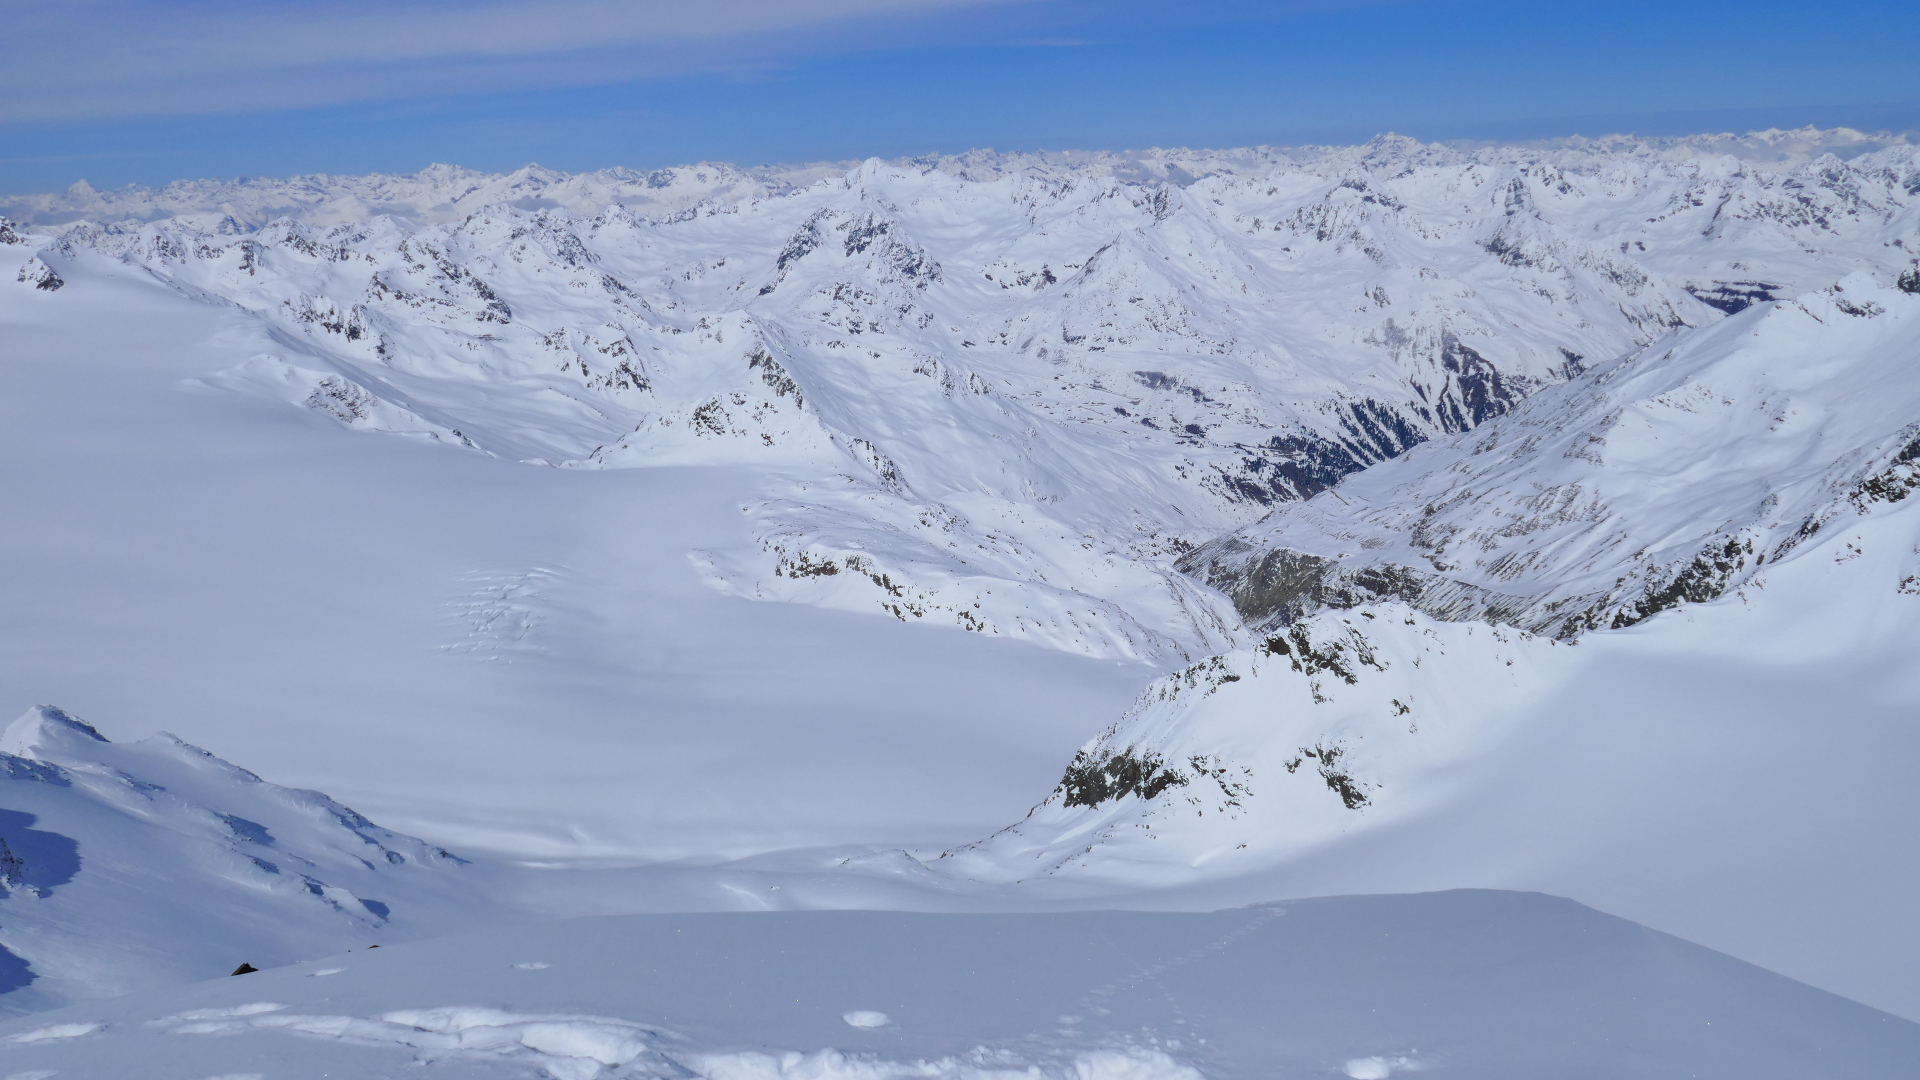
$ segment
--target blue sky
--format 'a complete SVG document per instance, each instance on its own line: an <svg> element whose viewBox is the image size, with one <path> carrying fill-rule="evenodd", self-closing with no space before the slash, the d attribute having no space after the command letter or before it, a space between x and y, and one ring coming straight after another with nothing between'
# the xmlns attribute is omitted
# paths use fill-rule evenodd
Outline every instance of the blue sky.
<svg viewBox="0 0 1920 1080"><path fill-rule="evenodd" d="M475 4L407 0L0 0L10 32L0 79L0 191L60 188L82 177L101 187L184 177L413 170L437 160L503 170L531 161L566 170L717 159L756 163L967 150L1353 142L1390 129L1423 138L1523 138L1630 131L1656 135L1793 125L1920 128L1920 3L1644 2L1547 4L1458 0L1330 0L1283 2L1108 0L497 0Z"/></svg>

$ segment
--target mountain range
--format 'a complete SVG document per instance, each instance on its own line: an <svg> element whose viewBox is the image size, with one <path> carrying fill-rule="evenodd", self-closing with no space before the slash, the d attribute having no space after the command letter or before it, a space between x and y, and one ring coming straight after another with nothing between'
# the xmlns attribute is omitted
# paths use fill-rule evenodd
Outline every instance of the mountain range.
<svg viewBox="0 0 1920 1080"><path fill-rule="evenodd" d="M205 182L0 199L0 315L10 340L13 535L4 558L24 572L4 685L88 716L42 707L8 730L0 941L15 959L14 1009L38 1009L233 966L557 916L768 907L1004 911L1128 907L1197 911L1304 896L1492 887L1558 893L1912 1018L1910 907L1920 868L1906 847L1920 561L1920 148L1902 135L1807 131L1446 146L1386 135L1362 146L964 155L782 167L472 173ZM162 722L220 753L364 806L396 833L317 793L277 787L175 738L105 741Z"/></svg>

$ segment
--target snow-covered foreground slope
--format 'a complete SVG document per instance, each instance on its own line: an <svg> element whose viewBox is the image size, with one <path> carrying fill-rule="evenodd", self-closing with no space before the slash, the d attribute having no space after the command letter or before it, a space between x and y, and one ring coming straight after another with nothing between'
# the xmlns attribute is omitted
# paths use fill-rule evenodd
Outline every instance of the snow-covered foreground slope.
<svg viewBox="0 0 1920 1080"><path fill-rule="evenodd" d="M865 912L655 916L579 920L356 953L13 1020L0 1026L0 1066L16 1076L272 1077L276 1080L404 1075L592 1080L597 1077L838 1078L1177 1080L1340 1076L1368 1080L1427 1072L1474 1077L1716 1078L1757 1080L1900 1075L1920 1052L1920 1027L1568 901L1532 894L1467 891L1416 896L1311 900L1207 914L914 915Z"/></svg>
<svg viewBox="0 0 1920 1080"><path fill-rule="evenodd" d="M35 707L0 735L0 818L0 940L5 973L0 1007L22 1011L199 977L238 965L242 957L260 964L282 963L386 937L432 934L501 917L500 907L482 896L466 861L432 845L385 830L320 793L282 788L163 733L133 745L109 743L89 726L54 708Z"/></svg>

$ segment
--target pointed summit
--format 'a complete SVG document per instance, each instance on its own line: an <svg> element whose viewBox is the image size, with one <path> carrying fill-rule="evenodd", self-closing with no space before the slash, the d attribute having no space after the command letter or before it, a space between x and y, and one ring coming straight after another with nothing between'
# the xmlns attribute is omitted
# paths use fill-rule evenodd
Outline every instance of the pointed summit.
<svg viewBox="0 0 1920 1080"><path fill-rule="evenodd" d="M0 733L0 751L16 756L44 760L46 751L84 746L88 742L105 743L109 741L90 725L66 713L58 707L47 705L35 705Z"/></svg>

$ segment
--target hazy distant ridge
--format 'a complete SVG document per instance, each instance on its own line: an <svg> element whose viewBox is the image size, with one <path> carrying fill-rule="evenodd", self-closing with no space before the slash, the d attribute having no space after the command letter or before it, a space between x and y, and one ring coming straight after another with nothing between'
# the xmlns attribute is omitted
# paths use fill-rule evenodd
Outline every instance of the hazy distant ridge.
<svg viewBox="0 0 1920 1080"><path fill-rule="evenodd" d="M0 215L26 224L53 225L79 220L146 221L202 215L233 219L230 227L251 230L282 217L324 226L394 213L425 223L457 221L483 206L505 203L527 210L558 209L590 215L615 205L654 215L670 215L704 202L724 204L787 193L822 179L842 177L862 163L846 161L744 167L724 162L706 162L649 170L615 167L574 174L530 164L509 173L490 173L439 163L412 174L304 175L289 178L182 179L157 188L134 184L101 192L83 179L62 192L0 196ZM1377 164L1384 157L1407 157L1409 164L1500 164L1525 159L1579 172L1622 159L1684 160L1729 155L1748 165L1768 169L1793 168L1830 153L1844 160L1880 150L1915 145L1917 133L1808 128L1650 138L1629 135L1583 136L1510 144L1460 141L1428 144L1390 133L1356 146L1249 147L1226 149L1151 148L1147 150L1002 152L990 149L892 159L887 165L940 171L975 181L1014 173L1054 179L1112 176L1125 182L1186 184L1211 175L1261 176L1279 167Z"/></svg>

